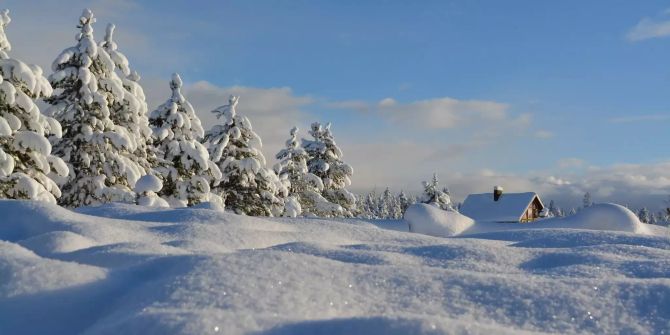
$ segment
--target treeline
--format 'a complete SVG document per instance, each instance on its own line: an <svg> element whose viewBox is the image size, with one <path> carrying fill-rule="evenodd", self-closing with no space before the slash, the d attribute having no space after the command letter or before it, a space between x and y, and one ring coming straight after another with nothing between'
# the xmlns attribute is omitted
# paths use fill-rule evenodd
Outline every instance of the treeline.
<svg viewBox="0 0 670 335"><path fill-rule="evenodd" d="M342 152L336 144L329 124L313 123L309 131L310 139L297 140L298 128L290 130L286 147L275 156L280 162L271 168L260 151L261 141L248 118L237 112L239 97L232 97L213 112L221 122L208 130L204 129L195 111L182 92L182 81L178 73L171 76L169 98L149 113L139 74L134 71L114 40L115 25L110 24L103 39L96 43L93 26L97 19L87 8L79 19L76 43L62 51L53 62L50 75L44 76L41 68L10 57L11 46L5 31L11 20L8 9L0 12L0 198L41 200L73 207L115 202L129 202L148 206L169 207L193 206L204 202L242 214L268 216L295 216L350 217L358 214L356 197L347 190L354 169L342 160ZM41 112L36 103L40 99L47 103L47 109Z"/></svg>

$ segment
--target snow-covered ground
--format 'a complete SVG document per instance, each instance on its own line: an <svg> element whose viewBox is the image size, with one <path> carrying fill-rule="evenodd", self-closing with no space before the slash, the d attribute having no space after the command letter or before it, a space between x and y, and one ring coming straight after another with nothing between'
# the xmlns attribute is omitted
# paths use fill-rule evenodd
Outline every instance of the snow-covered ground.
<svg viewBox="0 0 670 335"><path fill-rule="evenodd" d="M407 224L401 221L382 221L307 219L274 219L247 217L205 209L156 209L120 204L83 208L74 212L47 203L0 200L0 334L325 334L560 333L670 334L670 236L669 229L654 227L642 233L571 228L560 222L548 222L544 229L519 229L499 231L499 226L474 225L454 237L444 238L405 232Z"/></svg>

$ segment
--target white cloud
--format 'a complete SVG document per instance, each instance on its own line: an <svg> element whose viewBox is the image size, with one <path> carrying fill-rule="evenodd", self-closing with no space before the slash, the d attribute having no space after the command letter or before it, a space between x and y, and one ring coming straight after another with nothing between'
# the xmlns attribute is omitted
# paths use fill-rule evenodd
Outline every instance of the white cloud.
<svg viewBox="0 0 670 335"><path fill-rule="evenodd" d="M505 120L508 116L507 110L509 106L506 104L492 101L470 100L460 100L447 97L424 100L407 103L399 103L391 98L387 98L380 101L377 106L379 114L399 124L408 124L423 128L434 129L445 129L463 126L474 125L483 122L492 122Z"/></svg>
<svg viewBox="0 0 670 335"><path fill-rule="evenodd" d="M202 121L204 128L208 129L219 121L210 112L214 109L227 103L229 96L234 95L240 96L240 101L237 108L238 113L245 115L249 118L255 131L260 135L264 142L263 151L269 164L274 161L274 156L289 137L289 130L294 126L302 127L302 134L306 135L307 118L302 108L314 102L312 98L303 96L295 96L290 88L285 87L279 88L259 88L239 86L225 87L220 87L205 81L200 81L185 87L184 94L194 107ZM165 92L166 99L168 90L166 85Z"/></svg>
<svg viewBox="0 0 670 335"><path fill-rule="evenodd" d="M445 181L457 200L463 199L467 194L474 193L489 192L494 185L503 185L507 192L536 191L547 201L553 199L566 208L579 206L583 195L587 191L591 193L595 202L614 202L634 207L649 206L656 210L665 206L664 201L670 193L670 161L652 164L620 164L602 167L592 167L588 169L559 176L551 172L531 172L527 174L516 173L510 174L487 170L449 176Z"/></svg>
<svg viewBox="0 0 670 335"><path fill-rule="evenodd" d="M497 123L501 121L513 121L523 125L530 124L530 114L524 114L514 117L508 111L510 105L500 102L481 100L461 100L448 97L443 97L402 103L391 97L387 97L375 103L371 103L359 100L349 100L324 103L325 108L346 109L362 112L375 111L379 116L401 125L410 125L418 128L431 129L448 129L466 126L479 126L483 128L492 123Z"/></svg>
<svg viewBox="0 0 670 335"><path fill-rule="evenodd" d="M655 38L665 37L670 35L670 18L668 18L669 13L666 9L659 17L653 18L646 17L642 19L632 28L626 33L625 38L629 41L633 42Z"/></svg>

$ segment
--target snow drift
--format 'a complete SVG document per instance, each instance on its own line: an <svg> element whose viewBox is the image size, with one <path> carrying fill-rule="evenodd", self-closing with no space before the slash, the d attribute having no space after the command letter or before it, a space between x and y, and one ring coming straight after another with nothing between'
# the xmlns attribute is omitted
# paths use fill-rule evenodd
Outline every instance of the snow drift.
<svg viewBox="0 0 670 335"><path fill-rule="evenodd" d="M639 221L636 215L628 209L620 205L608 203L596 204L586 208L574 215L560 218L541 219L530 223L521 224L509 223L500 223L478 222L462 233L469 234L493 231L528 229L581 229L605 231L612 231L627 232L639 234L651 234L650 228L645 224Z"/></svg>
<svg viewBox="0 0 670 335"><path fill-rule="evenodd" d="M363 220L247 217L205 209L162 209L120 204L80 208L75 212L44 203L6 200L0 204L0 334L396 334L441 334L598 333L659 334L670 329L670 239L668 229L657 229L658 236L625 232L559 228L511 230L450 238L440 238L381 229Z"/></svg>
<svg viewBox="0 0 670 335"><path fill-rule="evenodd" d="M652 234L649 226L639 221L636 215L628 209L616 204L607 203L603 204L597 204L582 210L575 215L561 218L541 219L531 223L512 223L476 222L464 215L454 212L442 210L434 206L423 204L413 204L407 210L404 217L409 231L439 237L446 237L469 234L475 234L496 231L534 229L579 229L628 232L639 234Z"/></svg>
<svg viewBox="0 0 670 335"><path fill-rule="evenodd" d="M408 206L403 218L407 221L409 231L433 236L446 237L457 235L471 227L474 223L472 219L453 211L442 210L441 208L428 204L419 203Z"/></svg>

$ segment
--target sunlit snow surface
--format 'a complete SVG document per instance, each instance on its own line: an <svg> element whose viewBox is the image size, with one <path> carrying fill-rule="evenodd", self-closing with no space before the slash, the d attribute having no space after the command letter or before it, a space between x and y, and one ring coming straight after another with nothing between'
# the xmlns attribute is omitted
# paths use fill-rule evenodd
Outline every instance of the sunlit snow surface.
<svg viewBox="0 0 670 335"><path fill-rule="evenodd" d="M408 334L595 333L656 334L670 333L670 232L664 228L653 227L648 235L620 232L561 228L510 230L442 238L404 232L406 225L399 221L364 222L359 220L273 219L245 217L205 209L160 210L128 205L114 205L80 209L77 213L51 205L33 202L0 201L0 334Z"/></svg>

